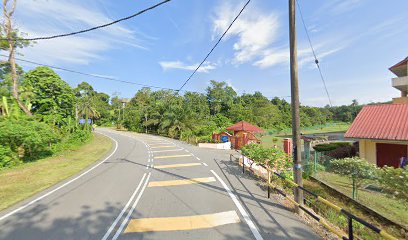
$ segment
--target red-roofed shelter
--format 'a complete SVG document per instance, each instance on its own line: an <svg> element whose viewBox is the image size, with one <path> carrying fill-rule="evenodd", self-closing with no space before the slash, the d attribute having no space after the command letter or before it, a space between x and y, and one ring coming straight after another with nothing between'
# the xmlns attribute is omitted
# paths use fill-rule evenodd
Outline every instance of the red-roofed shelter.
<svg viewBox="0 0 408 240"><path fill-rule="evenodd" d="M245 121L241 121L231 126L226 128L226 130L235 132L244 131L255 134L259 133L263 133L264 131L264 130Z"/></svg>
<svg viewBox="0 0 408 240"><path fill-rule="evenodd" d="M215 140L220 141L225 137L228 137L228 139L231 143L232 148L239 149L241 149L244 145L252 143L261 143L261 140L256 137L255 134L261 133L265 131L264 130L245 121L241 121L231 126L226 128L227 131L232 131L233 135L228 134L227 132L219 134L214 133L212 137L214 141Z"/></svg>

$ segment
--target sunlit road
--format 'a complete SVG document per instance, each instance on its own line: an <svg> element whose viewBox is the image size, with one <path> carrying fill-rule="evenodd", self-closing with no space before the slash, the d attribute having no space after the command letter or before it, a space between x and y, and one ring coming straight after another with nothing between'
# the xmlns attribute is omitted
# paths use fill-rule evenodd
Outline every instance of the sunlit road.
<svg viewBox="0 0 408 240"><path fill-rule="evenodd" d="M159 239L318 239L311 229L305 225L294 215L282 206L253 191L259 191L253 180L238 175L239 171L235 166L228 164L228 152L217 150L207 150L162 137L100 129L98 131L112 138L115 143L111 153L107 157L81 173L9 209L0 213L0 239Z"/></svg>

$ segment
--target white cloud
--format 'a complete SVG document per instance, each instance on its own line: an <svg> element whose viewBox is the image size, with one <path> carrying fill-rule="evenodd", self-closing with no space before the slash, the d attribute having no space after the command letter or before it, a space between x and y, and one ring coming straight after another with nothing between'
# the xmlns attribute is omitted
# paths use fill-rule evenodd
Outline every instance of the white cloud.
<svg viewBox="0 0 408 240"><path fill-rule="evenodd" d="M60 38L49 40L39 40L33 46L25 48L19 51L25 58L47 64L58 64L62 63L81 64L88 64L93 60L98 59L102 59L103 52L121 46L132 47L144 49L147 37L136 31L127 28L120 24L116 24L109 27L74 36ZM29 37L46 36L80 30L113 21L110 17L106 16L99 2L88 0L84 1L74 0L76 1L60 0L56 1L38 0L34 1L30 0L22 0L18 2L16 10L16 26L23 32L27 33Z"/></svg>
<svg viewBox="0 0 408 240"><path fill-rule="evenodd" d="M163 62L159 62L159 63L163 70L177 69L193 71L194 70L198 67L199 63L189 65L180 61L161 61ZM208 62L204 62L201 66L197 71L198 72L207 73L211 70L216 69L216 64Z"/></svg>
<svg viewBox="0 0 408 240"><path fill-rule="evenodd" d="M266 48L277 39L279 26L278 14L272 13L265 13L250 6L248 6L229 31L225 39L232 37L237 37L237 40L233 46L235 51L233 63L239 64L254 60L255 59L262 55ZM214 38L220 36L227 28L239 11L241 6L230 2L224 2L223 4L216 8L213 20L213 30Z"/></svg>
<svg viewBox="0 0 408 240"><path fill-rule="evenodd" d="M263 57L259 60L253 63L253 65L262 68L266 68L281 64L289 64L290 60L289 51L289 47L282 47L284 48L269 49L265 51ZM324 58L337 52L343 49L349 45L345 44L341 45L335 43L331 41L328 41L320 44L314 45L314 49L316 53L318 60L320 61ZM314 58L313 53L311 49L308 45L306 45L298 49L298 63L300 67L312 63L314 64L315 59Z"/></svg>
<svg viewBox="0 0 408 240"><path fill-rule="evenodd" d="M330 0L332 1L327 1L326 4L322 5L318 12L324 12L332 14L342 14L351 11L360 6L366 1L364 0Z"/></svg>

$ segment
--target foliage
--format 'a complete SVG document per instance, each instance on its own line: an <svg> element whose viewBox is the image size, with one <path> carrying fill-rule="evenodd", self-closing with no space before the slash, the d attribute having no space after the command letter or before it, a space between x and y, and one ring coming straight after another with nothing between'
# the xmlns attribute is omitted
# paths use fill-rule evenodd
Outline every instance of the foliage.
<svg viewBox="0 0 408 240"><path fill-rule="evenodd" d="M340 147L347 146L351 145L350 144L349 142L332 142L334 143L319 144L314 146L313 148L315 151L322 152L326 152L334 150Z"/></svg>
<svg viewBox="0 0 408 240"><path fill-rule="evenodd" d="M287 169L292 167L292 161L291 157L282 150L277 148L271 148L267 151L269 151L269 155L268 159L267 164L270 168L276 171L287 170Z"/></svg>
<svg viewBox="0 0 408 240"><path fill-rule="evenodd" d="M288 169L292 166L292 162L290 156L280 149L274 148L267 148L259 144L250 144L244 145L241 149L242 154L250 159L255 163L268 167L275 171L280 171Z"/></svg>
<svg viewBox="0 0 408 240"><path fill-rule="evenodd" d="M325 153L327 156L337 159L348 158L353 157L357 155L357 151L355 147L351 145L344 145L346 146L342 146L338 147L335 149Z"/></svg>
<svg viewBox="0 0 408 240"><path fill-rule="evenodd" d="M357 198L357 190L366 180L371 179L376 179L377 168L375 165L370 163L363 159L356 157L352 157L354 158L349 158L334 160L331 161L330 170L335 173L349 177L352 181L353 187L353 198Z"/></svg>
<svg viewBox="0 0 408 240"><path fill-rule="evenodd" d="M256 144L252 143L250 144L244 145L241 149L242 154L252 160L253 162L251 165L254 163L261 164L265 164L271 155L270 149L266 148L259 144Z"/></svg>
<svg viewBox="0 0 408 240"><path fill-rule="evenodd" d="M50 155L52 151L51 145L58 142L60 138L56 132L50 127L47 124L31 120L32 119L21 119L17 120L13 119L7 119L0 122L0 145L7 146L15 153L16 153L22 158L26 160L33 160L45 155Z"/></svg>
<svg viewBox="0 0 408 240"><path fill-rule="evenodd" d="M31 101L32 105L32 113L42 121L60 126L64 118L73 115L74 111L75 97L73 92L69 85L60 78L53 70L48 67L38 67L35 69L30 71L25 74L22 86L32 92L33 96Z"/></svg>
<svg viewBox="0 0 408 240"><path fill-rule="evenodd" d="M11 150L9 146L4 146L0 145L0 168L13 166L18 164L18 159L15 153Z"/></svg>
<svg viewBox="0 0 408 240"><path fill-rule="evenodd" d="M397 168L385 166L386 167L384 167L378 171L378 181L385 190L392 195L399 198L406 199L408 200L408 168L402 169L404 168Z"/></svg>

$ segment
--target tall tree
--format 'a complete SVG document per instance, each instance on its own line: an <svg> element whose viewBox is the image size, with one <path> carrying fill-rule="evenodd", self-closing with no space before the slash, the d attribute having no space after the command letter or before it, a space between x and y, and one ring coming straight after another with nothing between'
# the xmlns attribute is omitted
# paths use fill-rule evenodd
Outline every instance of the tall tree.
<svg viewBox="0 0 408 240"><path fill-rule="evenodd" d="M31 90L33 95L32 106L32 112L37 115L40 119L48 122L52 122L56 124L68 117L74 115L74 110L75 98L74 93L70 86L64 81L51 69L47 67L37 67L37 68L26 73L21 86Z"/></svg>
<svg viewBox="0 0 408 240"><path fill-rule="evenodd" d="M19 106L27 115L31 116L32 114L27 106L20 99L19 94L18 77L16 64L15 59L15 51L17 47L24 47L30 44L26 41L22 40L18 36L18 30L13 29L12 22L12 17L14 13L16 8L17 0L3 0L3 9L4 23L1 29L1 36L2 38L6 37L8 39L6 41L2 40L0 44L1 50L8 50L9 52L8 63L9 61L11 69L12 87L12 95L16 100Z"/></svg>

